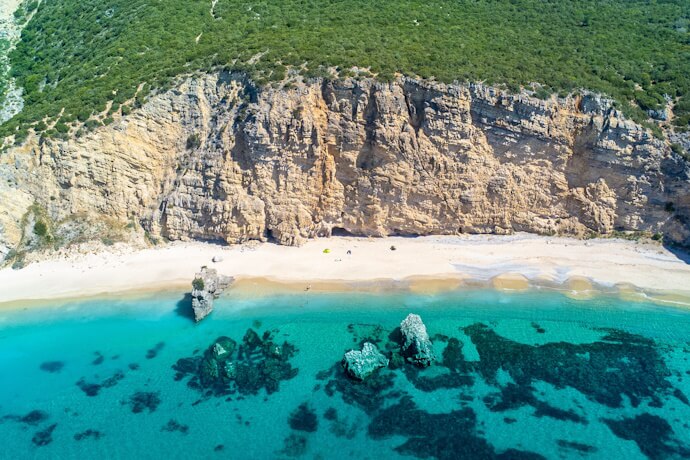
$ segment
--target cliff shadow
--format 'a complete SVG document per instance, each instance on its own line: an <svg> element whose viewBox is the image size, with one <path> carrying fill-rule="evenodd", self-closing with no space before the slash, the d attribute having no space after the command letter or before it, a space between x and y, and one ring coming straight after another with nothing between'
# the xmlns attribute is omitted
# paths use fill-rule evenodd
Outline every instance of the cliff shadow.
<svg viewBox="0 0 690 460"><path fill-rule="evenodd" d="M185 293L182 299L177 302L175 308L175 313L180 316L188 319L193 322L195 322L195 319L192 307L192 297L191 293Z"/></svg>
<svg viewBox="0 0 690 460"><path fill-rule="evenodd" d="M684 248L674 245L663 243L663 247L674 255L678 260L682 261L687 264L690 264L690 248Z"/></svg>

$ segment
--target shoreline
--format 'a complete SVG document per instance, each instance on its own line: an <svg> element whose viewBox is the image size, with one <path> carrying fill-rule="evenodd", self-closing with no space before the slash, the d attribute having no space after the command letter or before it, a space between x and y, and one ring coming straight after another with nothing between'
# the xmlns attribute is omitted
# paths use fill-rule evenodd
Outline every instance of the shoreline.
<svg viewBox="0 0 690 460"><path fill-rule="evenodd" d="M105 251L89 253L72 252L65 256L33 263L20 270L0 269L0 309L93 297L130 296L136 293L171 291L188 292L195 273L204 264L236 279L228 293L255 296L281 292L336 292L340 291L377 292L404 291L423 294L470 288L485 288L520 291L531 289L546 289L560 291L573 298L586 300L598 294L617 294L627 299L690 307L690 289L677 289L690 279L690 265L669 250L657 244L610 239L588 240L518 234L509 236L479 235L369 238L353 237L333 237L312 240L299 248L254 242L242 245L226 246L197 242L177 242L154 248L136 249L118 244ZM214 263L212 257L222 257L222 261Z"/></svg>

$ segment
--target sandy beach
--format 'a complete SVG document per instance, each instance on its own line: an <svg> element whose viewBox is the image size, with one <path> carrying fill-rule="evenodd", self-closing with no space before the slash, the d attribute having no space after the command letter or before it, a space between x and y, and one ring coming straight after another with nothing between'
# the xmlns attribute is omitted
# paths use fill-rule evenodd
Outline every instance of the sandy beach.
<svg viewBox="0 0 690 460"><path fill-rule="evenodd" d="M84 254L74 253L64 257L31 264L20 270L0 269L0 303L34 300L83 297L145 290L176 289L185 290L202 264L212 266L220 272L237 278L233 289L257 294L274 288L304 290L335 290L340 288L369 290L401 288L417 291L434 291L480 285L502 289L520 290L536 286L558 288L573 296L588 297L595 289L615 291L631 298L652 296L662 301L685 303L684 299L690 299L690 265L679 256L656 244L606 239L586 241L519 234L510 236L448 236L372 238L336 237L311 241L300 247L288 247L267 243L227 246L202 243L174 243L143 250L114 246L107 252ZM212 262L213 257L222 258L220 262Z"/></svg>

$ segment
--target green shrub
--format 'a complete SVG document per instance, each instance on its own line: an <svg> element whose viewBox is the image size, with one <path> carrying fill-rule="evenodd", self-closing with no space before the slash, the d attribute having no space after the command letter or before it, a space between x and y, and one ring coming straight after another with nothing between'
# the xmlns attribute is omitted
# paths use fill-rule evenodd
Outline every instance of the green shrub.
<svg viewBox="0 0 690 460"><path fill-rule="evenodd" d="M192 286L194 290L203 290L205 286L204 281L202 278L195 278L192 283Z"/></svg>
<svg viewBox="0 0 690 460"><path fill-rule="evenodd" d="M686 156L683 148L680 144L676 143L671 143L671 150L675 153L684 157Z"/></svg>
<svg viewBox="0 0 690 460"><path fill-rule="evenodd" d="M187 139L186 144L186 148L189 150L194 150L200 147L201 145L201 140L199 135L195 133L190 135Z"/></svg>
<svg viewBox="0 0 690 460"><path fill-rule="evenodd" d="M42 238L45 237L48 233L48 229L47 225L44 221L40 220L36 221L33 228L33 232L38 236Z"/></svg>

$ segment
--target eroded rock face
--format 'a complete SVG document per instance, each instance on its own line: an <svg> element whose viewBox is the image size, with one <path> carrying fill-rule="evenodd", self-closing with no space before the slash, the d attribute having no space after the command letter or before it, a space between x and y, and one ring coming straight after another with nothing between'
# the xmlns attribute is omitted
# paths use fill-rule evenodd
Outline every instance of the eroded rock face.
<svg viewBox="0 0 690 460"><path fill-rule="evenodd" d="M348 375L352 378L359 380L364 380L378 369L388 366L389 361L378 349L375 345L369 342L365 342L362 347L362 350L351 350L345 353L342 363L343 367Z"/></svg>
<svg viewBox="0 0 690 460"><path fill-rule="evenodd" d="M194 313L195 321L200 321L213 311L213 301L219 297L223 290L228 287L233 280L232 278L224 275L219 275L215 269L210 269L206 267L202 267L200 271L195 276L192 286L192 308Z"/></svg>
<svg viewBox="0 0 690 460"><path fill-rule="evenodd" d="M136 218L151 234L176 239L220 240L231 243L272 239L281 244L299 244L309 237L330 235L335 229L361 235L488 233L528 232L566 235L606 234L618 230L661 231L671 240L690 245L690 166L665 143L631 121L625 121L606 99L590 96L542 101L524 94L512 95L484 85L449 85L404 79L385 84L367 80L298 82L289 88L257 88L240 76L215 74L187 79L175 89L153 97L139 110L79 139L64 141L39 141L33 137L22 147L12 149L0 158L0 175L7 186L30 195L57 221L76 216L125 222Z"/></svg>
<svg viewBox="0 0 690 460"><path fill-rule="evenodd" d="M403 342L401 347L402 355L410 362L421 367L428 367L434 362L435 358L432 344L427 332L426 327L422 321L420 316L415 314L409 314L402 322L400 326Z"/></svg>

